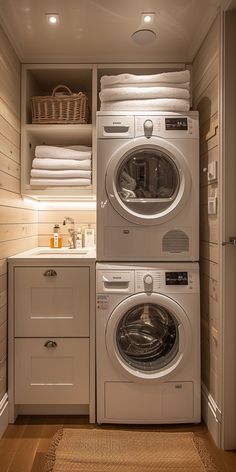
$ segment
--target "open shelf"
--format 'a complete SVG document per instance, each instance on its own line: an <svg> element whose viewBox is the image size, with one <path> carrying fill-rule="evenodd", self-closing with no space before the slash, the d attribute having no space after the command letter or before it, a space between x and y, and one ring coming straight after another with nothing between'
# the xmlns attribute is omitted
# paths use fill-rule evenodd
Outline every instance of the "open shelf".
<svg viewBox="0 0 236 472"><path fill-rule="evenodd" d="M88 200L93 199L95 194L95 166L92 158L92 181L91 185L74 187L70 186L30 186L30 173L32 166L32 161L35 156L35 146L40 145L56 146L85 145L93 147L94 142L93 103L93 84L92 82L94 67L88 64L29 64L23 66L22 75L22 109L21 152L21 189L23 195L39 199L70 199ZM65 85L70 88L73 93L83 92L88 96L89 110L89 117L88 124L32 124L31 103L31 97L41 95L51 95L53 90L58 85Z"/></svg>

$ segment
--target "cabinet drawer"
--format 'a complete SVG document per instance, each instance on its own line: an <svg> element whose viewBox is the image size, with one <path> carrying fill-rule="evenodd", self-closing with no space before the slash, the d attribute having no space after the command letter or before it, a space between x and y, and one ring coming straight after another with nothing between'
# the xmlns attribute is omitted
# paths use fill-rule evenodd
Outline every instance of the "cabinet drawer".
<svg viewBox="0 0 236 472"><path fill-rule="evenodd" d="M45 347L45 344L51 339L47 338L33 339L15 339L15 404L89 404L89 339L70 339L52 338L57 347Z"/></svg>
<svg viewBox="0 0 236 472"><path fill-rule="evenodd" d="M85 267L56 267L35 267L15 268L14 276L15 284L15 337L34 337L54 336L89 337L89 268Z"/></svg>

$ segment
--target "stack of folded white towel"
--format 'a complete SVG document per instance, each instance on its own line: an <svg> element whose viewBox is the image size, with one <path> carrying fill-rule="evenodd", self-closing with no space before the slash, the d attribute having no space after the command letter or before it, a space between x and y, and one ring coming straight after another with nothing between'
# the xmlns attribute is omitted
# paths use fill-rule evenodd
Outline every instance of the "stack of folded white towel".
<svg viewBox="0 0 236 472"><path fill-rule="evenodd" d="M35 147L35 157L32 162L30 185L35 186L85 186L91 184L91 159L92 155L90 146L73 146L65 147L40 145Z"/></svg>
<svg viewBox="0 0 236 472"><path fill-rule="evenodd" d="M99 95L101 102L101 111L117 110L124 111L146 110L157 111L188 111L190 108L190 70L183 70L185 71L170 72L151 75L142 75L122 74L114 76L103 76L101 79L101 91Z"/></svg>

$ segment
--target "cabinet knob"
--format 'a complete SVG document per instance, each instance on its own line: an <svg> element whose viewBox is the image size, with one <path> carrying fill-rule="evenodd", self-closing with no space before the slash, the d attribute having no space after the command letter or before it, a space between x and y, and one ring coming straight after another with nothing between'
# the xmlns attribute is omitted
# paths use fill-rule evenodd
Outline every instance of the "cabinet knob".
<svg viewBox="0 0 236 472"><path fill-rule="evenodd" d="M57 342L56 342L52 340L49 340L45 342L44 346L47 348L53 348L57 347Z"/></svg>
<svg viewBox="0 0 236 472"><path fill-rule="evenodd" d="M44 276L51 277L57 276L57 272L53 269L49 269L44 272Z"/></svg>

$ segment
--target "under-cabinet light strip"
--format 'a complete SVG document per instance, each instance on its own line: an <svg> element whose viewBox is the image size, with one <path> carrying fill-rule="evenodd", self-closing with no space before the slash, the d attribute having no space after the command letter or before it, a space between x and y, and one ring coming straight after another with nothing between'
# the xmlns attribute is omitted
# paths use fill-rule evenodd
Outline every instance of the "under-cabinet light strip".
<svg viewBox="0 0 236 472"><path fill-rule="evenodd" d="M45 209L64 209L89 210L95 210L96 208L96 201L43 201L39 201L28 198L24 198L24 201L29 202L34 205L40 210Z"/></svg>

